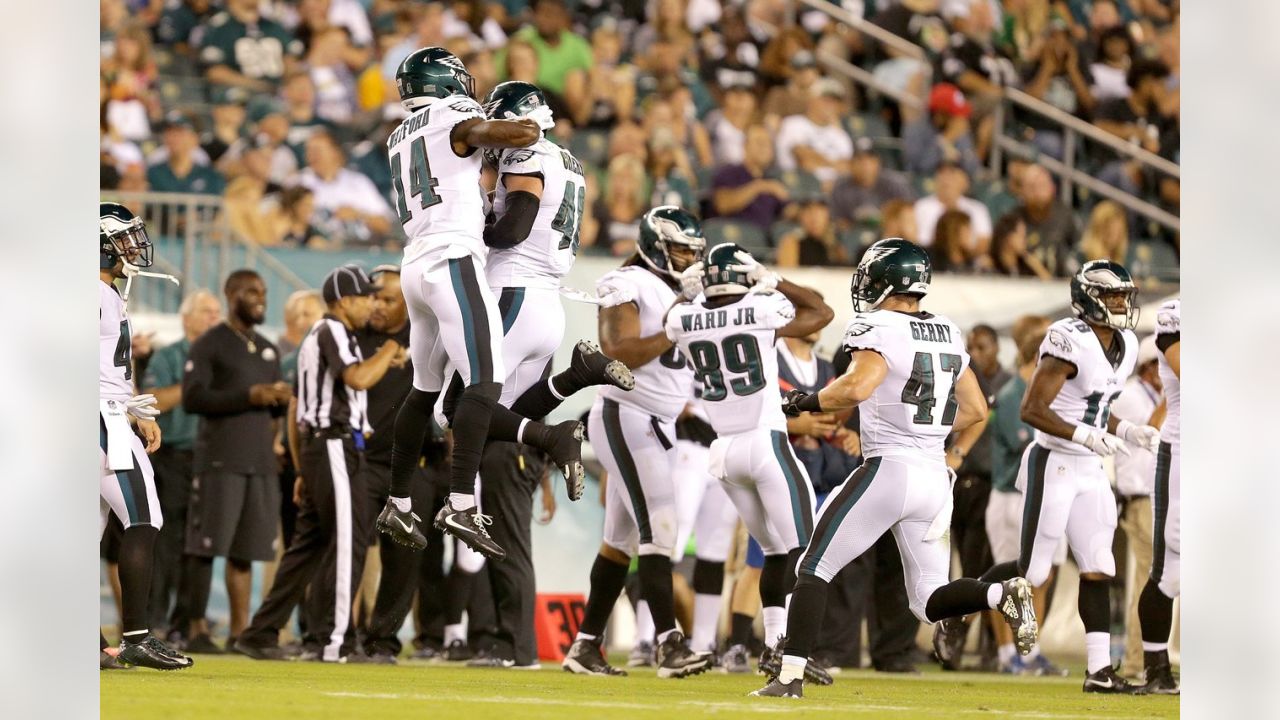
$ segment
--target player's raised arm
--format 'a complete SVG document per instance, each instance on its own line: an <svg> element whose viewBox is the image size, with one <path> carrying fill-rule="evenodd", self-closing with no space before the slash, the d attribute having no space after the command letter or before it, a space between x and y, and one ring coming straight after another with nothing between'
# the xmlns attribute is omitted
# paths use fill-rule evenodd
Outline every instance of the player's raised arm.
<svg viewBox="0 0 1280 720"><path fill-rule="evenodd" d="M526 147L535 143L540 138L540 129L535 121L525 118L514 120L489 120L478 118L472 118L459 123L451 132L450 137L455 155L466 156L478 148L506 149Z"/></svg>
<svg viewBox="0 0 1280 720"><path fill-rule="evenodd" d="M805 337L826 327L834 318L834 311L816 291L780 278L775 288L795 306L795 319L777 331L778 337Z"/></svg>
<svg viewBox="0 0 1280 720"><path fill-rule="evenodd" d="M673 344L664 331L647 336L641 336L639 308L634 302L626 302L610 307L601 307L598 316L598 331L601 349L606 355L622 362L630 368L638 368L670 350Z"/></svg>

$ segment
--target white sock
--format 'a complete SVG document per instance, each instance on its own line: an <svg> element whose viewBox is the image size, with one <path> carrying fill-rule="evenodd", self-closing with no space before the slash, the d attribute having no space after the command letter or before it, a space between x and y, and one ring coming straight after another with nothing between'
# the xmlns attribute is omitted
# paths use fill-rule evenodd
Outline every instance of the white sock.
<svg viewBox="0 0 1280 720"><path fill-rule="evenodd" d="M807 664L807 658L787 655L783 655L782 664L778 680L781 684L786 684L798 679L802 679L804 675L804 670Z"/></svg>
<svg viewBox="0 0 1280 720"><path fill-rule="evenodd" d="M149 629L140 630L122 633L122 637L131 641L135 639L143 638L149 634Z"/></svg>
<svg viewBox="0 0 1280 720"><path fill-rule="evenodd" d="M656 629L647 601L641 600L637 602L636 611L636 642L653 642Z"/></svg>
<svg viewBox="0 0 1280 720"><path fill-rule="evenodd" d="M1142 641L1142 647L1144 652L1158 652L1167 651L1168 643L1153 643Z"/></svg>
<svg viewBox="0 0 1280 720"><path fill-rule="evenodd" d="M390 499L393 504L399 512L410 512L412 508L411 498L407 497L401 497L391 496Z"/></svg>
<svg viewBox="0 0 1280 720"><path fill-rule="evenodd" d="M566 395L562 393L555 387L554 378L548 378L547 385L553 396L560 400L564 400L566 397Z"/></svg>
<svg viewBox="0 0 1280 720"><path fill-rule="evenodd" d="M988 587L987 596L987 601L990 609L996 609L998 606L1003 593L1003 589L1001 584L997 583L993 583Z"/></svg>
<svg viewBox="0 0 1280 720"><path fill-rule="evenodd" d="M696 594L695 598L692 642L692 647L697 653L715 649L716 642L716 633L721 605L721 596L710 594Z"/></svg>
<svg viewBox="0 0 1280 720"><path fill-rule="evenodd" d="M598 639L597 636L580 632L575 636L575 641L582 640L594 643Z"/></svg>
<svg viewBox="0 0 1280 720"><path fill-rule="evenodd" d="M1029 661L1033 660L1040 655L1040 647L1038 643L1036 643L1025 657L1026 660Z"/></svg>
<svg viewBox="0 0 1280 720"><path fill-rule="evenodd" d="M1110 666L1111 662L1110 652L1111 638L1109 632L1087 632L1085 638L1087 654L1087 672L1091 674Z"/></svg>
<svg viewBox="0 0 1280 720"><path fill-rule="evenodd" d="M774 647L780 637L786 635L787 617L787 610L783 607L767 607L762 610L765 641L769 647Z"/></svg>
<svg viewBox="0 0 1280 720"><path fill-rule="evenodd" d="M444 644L447 646L457 639L465 643L467 639L465 631L465 627L463 623L447 624L444 628Z"/></svg>
<svg viewBox="0 0 1280 720"><path fill-rule="evenodd" d="M449 495L449 503L454 510L466 510L476 507L475 499L473 494L456 493L452 492Z"/></svg>
<svg viewBox="0 0 1280 720"><path fill-rule="evenodd" d="M519 442L526 444L524 438L524 433L530 421L526 418L521 420L518 427L516 435Z"/></svg>
<svg viewBox="0 0 1280 720"><path fill-rule="evenodd" d="M1007 665L1012 662L1016 653L1016 649L1014 643L1007 643L999 646L997 650L998 654L998 659L1001 665Z"/></svg>
<svg viewBox="0 0 1280 720"><path fill-rule="evenodd" d="M655 644L660 644L664 642L671 635L676 632L676 628L673 628L656 635L655 640Z"/></svg>

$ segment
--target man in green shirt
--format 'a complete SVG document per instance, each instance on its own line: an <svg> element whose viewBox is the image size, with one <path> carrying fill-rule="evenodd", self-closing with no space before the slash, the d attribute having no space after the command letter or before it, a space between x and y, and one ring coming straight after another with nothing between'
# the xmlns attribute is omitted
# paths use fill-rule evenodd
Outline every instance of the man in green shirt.
<svg viewBox="0 0 1280 720"><path fill-rule="evenodd" d="M513 37L531 45L538 56L538 71L535 83L542 89L564 97L566 78L572 70L589 71L593 64L593 54L589 43L583 38L570 30L571 16L565 0L537 0L533 5L533 23L517 32ZM499 67L504 67L506 54L504 49L497 60Z"/></svg>
<svg viewBox="0 0 1280 720"><path fill-rule="evenodd" d="M200 44L199 59L206 69L205 76L211 83L242 87L258 93L273 92L285 73L304 52L303 43L292 35L282 26L259 15L258 0L227 0L226 10L213 16L207 24Z"/></svg>
<svg viewBox="0 0 1280 720"><path fill-rule="evenodd" d="M171 596L178 586L184 540L188 498L192 481L193 450L197 429L198 418L185 412L181 402L181 384L191 342L221 320L221 302L208 291L198 290L185 298L179 310L183 327L183 338L154 352L143 377L142 391L157 396L156 408L163 413L156 419L165 441L152 458L158 497L165 522L156 540L154 568L150 607L154 617L149 621L156 628L168 626L165 616L171 604ZM181 608L175 608L175 618L182 613ZM171 627L180 627L176 621Z"/></svg>
<svg viewBox="0 0 1280 720"><path fill-rule="evenodd" d="M163 142L168 155L164 161L151 166L146 172L150 191L161 192L203 194L222 194L226 182L219 173L208 166L196 162L195 153L199 146L199 138L189 118L180 113L174 113L167 118L163 127Z"/></svg>

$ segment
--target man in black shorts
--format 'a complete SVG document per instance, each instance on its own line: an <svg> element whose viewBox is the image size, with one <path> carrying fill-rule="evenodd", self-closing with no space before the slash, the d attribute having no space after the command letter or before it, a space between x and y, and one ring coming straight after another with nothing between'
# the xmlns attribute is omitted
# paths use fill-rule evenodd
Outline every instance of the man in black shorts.
<svg viewBox="0 0 1280 720"><path fill-rule="evenodd" d="M287 407L291 389L282 380L277 347L253 329L265 319L266 287L260 276L252 270L237 270L229 275L224 286L228 312L227 320L207 331L191 345L183 376L182 403L186 411L200 416L187 521L183 602L190 630L187 652L222 652L210 639L205 619L214 557L227 557L226 580L231 609L230 638L236 637L248 622L253 561L272 561L279 519L280 491L276 477L277 463L273 449L274 423Z"/></svg>

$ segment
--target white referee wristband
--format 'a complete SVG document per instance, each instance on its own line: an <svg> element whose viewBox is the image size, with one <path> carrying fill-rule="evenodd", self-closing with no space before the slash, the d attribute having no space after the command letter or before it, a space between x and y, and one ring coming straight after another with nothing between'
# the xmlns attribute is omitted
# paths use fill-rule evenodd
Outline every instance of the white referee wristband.
<svg viewBox="0 0 1280 720"><path fill-rule="evenodd" d="M1077 425L1071 438L1073 442L1088 447L1087 442L1092 435L1093 428L1082 425Z"/></svg>

